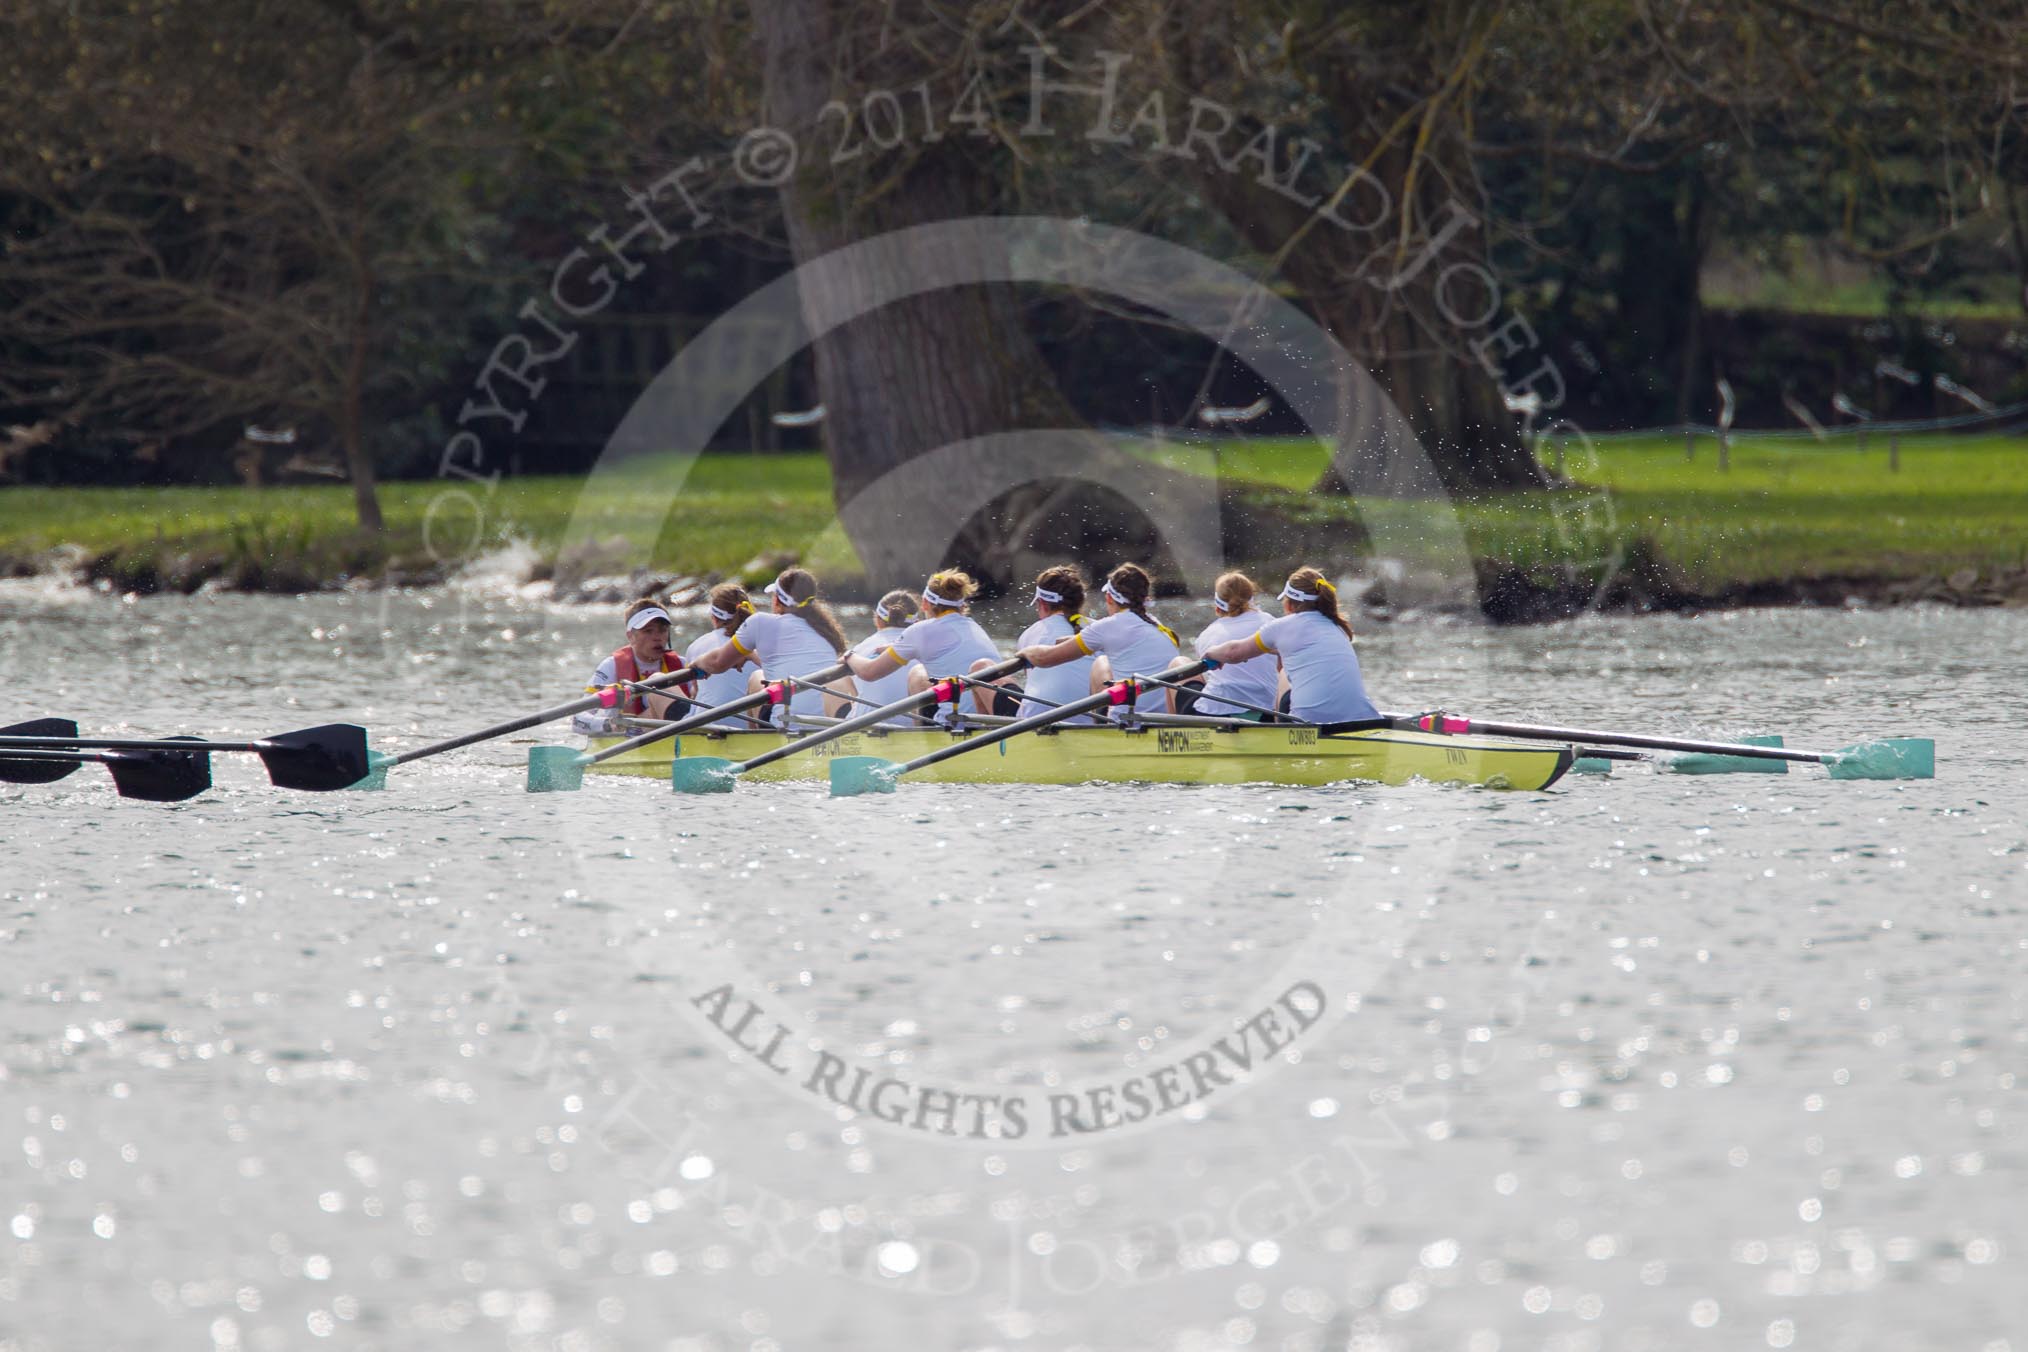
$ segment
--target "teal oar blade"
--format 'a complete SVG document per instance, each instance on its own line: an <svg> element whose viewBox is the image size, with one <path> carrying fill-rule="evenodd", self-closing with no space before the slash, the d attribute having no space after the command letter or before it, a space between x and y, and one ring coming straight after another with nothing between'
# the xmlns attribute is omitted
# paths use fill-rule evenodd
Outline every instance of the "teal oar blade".
<svg viewBox="0 0 2028 1352"><path fill-rule="evenodd" d="M900 766L895 762L884 758L868 756L841 756L833 759L830 765L830 794L835 797L855 796L866 793L895 793L896 779Z"/></svg>
<svg viewBox="0 0 2028 1352"><path fill-rule="evenodd" d="M672 740L687 732L766 704L785 701L789 696L788 686L778 680L759 691L612 744L596 752L577 756L563 748L534 748L530 755L529 791L577 790L581 785L585 767L625 756L643 747L669 739L672 757L680 757L680 742ZM850 668L842 663L797 679L804 684L821 685L850 674ZM546 763L538 774L538 757ZM566 765L565 755L575 757ZM552 777L551 770L561 772Z"/></svg>
<svg viewBox="0 0 2028 1352"><path fill-rule="evenodd" d="M999 679L1027 666L1026 659L1016 656L964 677L946 677L933 682L929 689L844 720L815 734L792 738L779 747L732 766L722 762L699 769L695 775L688 776L679 768L672 771L672 784L677 792L729 792L738 775L825 746L853 733L882 724L895 715L927 709L931 705L962 700L966 687Z"/></svg>
<svg viewBox="0 0 2028 1352"><path fill-rule="evenodd" d="M1670 773L1685 774L1760 773L1785 774L1789 771L1786 760L1696 752L1685 752L1666 757L1661 766ZM1738 740L1740 745L1783 747L1781 735L1742 736Z"/></svg>
<svg viewBox="0 0 2028 1352"><path fill-rule="evenodd" d="M354 790L369 791L384 790L387 786L388 771L399 763L398 757L368 750L368 770L366 775L348 787Z"/></svg>
<svg viewBox="0 0 2028 1352"><path fill-rule="evenodd" d="M726 758L706 756L679 756L672 760L670 781L673 792L691 794L732 792L736 782L737 771L734 763Z"/></svg>
<svg viewBox="0 0 2028 1352"><path fill-rule="evenodd" d="M1933 779L1935 775L1935 750L1933 740L1924 738L1881 739L1840 749L1824 762L1831 778L1844 780L1859 779L1889 780L1902 779Z"/></svg>
<svg viewBox="0 0 2028 1352"><path fill-rule="evenodd" d="M1575 758L1571 767L1571 773L1610 775L1613 761L1631 761L1649 759L1644 753L1615 748L1599 747L1581 747L1575 749Z"/></svg>
<svg viewBox="0 0 2028 1352"><path fill-rule="evenodd" d="M568 747L538 745L529 749L526 787L528 792L566 792L579 790L582 786L586 766L591 763L592 757Z"/></svg>
<svg viewBox="0 0 2028 1352"><path fill-rule="evenodd" d="M1053 709L947 745L905 762L896 763L868 757L837 757L831 767L832 795L841 797L864 792L892 792L895 779L959 756L969 755L1109 705L1131 704L1141 692L1140 678L1129 676L1083 699L1074 700ZM1164 678L1185 681L1217 665L1207 658L1164 672Z"/></svg>

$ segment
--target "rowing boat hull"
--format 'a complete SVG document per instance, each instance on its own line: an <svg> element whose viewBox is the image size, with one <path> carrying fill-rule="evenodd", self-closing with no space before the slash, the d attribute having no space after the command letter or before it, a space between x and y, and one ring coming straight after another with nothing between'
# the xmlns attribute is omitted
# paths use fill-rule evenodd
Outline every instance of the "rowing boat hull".
<svg viewBox="0 0 2028 1352"><path fill-rule="evenodd" d="M1567 745L1377 728L1334 735L1309 727L1242 725L1236 728L1067 728L1009 739L969 755L954 757L909 775L909 781L980 783L1073 784L1092 782L1332 784L1349 780L1401 784L1416 780L1526 790L1546 788L1569 770L1574 754ZM747 777L757 780L828 778L830 760L839 756L878 756L898 763L979 734L910 727L848 734L756 770ZM712 730L641 747L590 767L591 772L668 780L673 756L711 756L739 762L782 746L785 734L770 731ZM619 736L592 737L589 749L597 752L620 742Z"/></svg>

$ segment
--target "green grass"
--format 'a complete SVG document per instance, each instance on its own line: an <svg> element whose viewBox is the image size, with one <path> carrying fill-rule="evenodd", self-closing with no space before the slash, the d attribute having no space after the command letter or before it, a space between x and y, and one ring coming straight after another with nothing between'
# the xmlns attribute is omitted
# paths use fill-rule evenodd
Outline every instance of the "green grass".
<svg viewBox="0 0 2028 1352"><path fill-rule="evenodd" d="M1879 437L1862 453L1852 439L1760 441L1745 433L1736 440L1727 473L1718 470L1715 444L1707 437L1688 461L1681 440L1632 435L1566 451L1565 469L1595 492L1579 495L1526 492L1458 502L1352 502L1306 495L1327 459L1324 447L1309 438L1137 446L1141 453L1182 469L1260 486L1277 509L1313 523L1364 521L1393 552L1410 554L1454 512L1474 553L1531 568L1594 561L1645 537L1699 589L1807 577L1901 577L2028 565L2028 438L1906 437L1896 473ZM472 486L434 480L382 486L390 532L385 545L357 541L348 487L107 489L0 487L0 555L24 559L61 542L151 556L190 553L291 558L316 576L428 565L423 522L436 502L438 554L464 550L472 517L447 493ZM801 550L820 571L853 574L858 561L834 530L828 469L819 453L712 455L695 461L653 551L652 566L673 572L733 571L760 552ZM518 537L553 555L574 516L593 540L624 532L635 504L665 496L675 462L651 458L591 485L571 477L504 478L485 505L483 548Z"/></svg>
<svg viewBox="0 0 2028 1352"><path fill-rule="evenodd" d="M0 487L0 554L25 558L59 544L77 544L93 552L153 546L158 553L268 549L305 554L325 565L355 540L352 492L344 484L282 487L58 488ZM676 462L650 457L592 485L577 475L502 478L494 491L455 479L382 484L380 498L389 533L380 552L400 567L421 568L442 557L466 554L474 533L474 501L482 550L522 537L547 556L557 550L574 515L594 539L622 528L632 504L664 493ZM690 571L732 571L764 549L800 546L832 521L829 469L818 453L704 456L693 464L654 551L653 566Z"/></svg>
<svg viewBox="0 0 2028 1352"><path fill-rule="evenodd" d="M1698 587L1709 590L1735 583L1822 577L1898 577L2028 565L2028 436L1903 437L1898 471L1891 470L1887 441L1876 434L1862 452L1853 437L1776 440L1737 434L1724 472L1718 468L1716 441L1706 436L1690 459L1680 438L1642 435L1601 439L1591 452L1574 443L1565 451L1564 471L1598 494L1558 500L1536 491L1451 503L1363 502L1355 510L1392 541L1433 535L1431 521L1454 510L1473 553L1532 567L1572 560L1584 562L1645 536ZM1202 443L1142 447L1143 453L1178 468L1202 470L1211 461L1227 477L1298 493L1320 477L1327 450L1311 438L1227 443L1214 451ZM1351 516L1352 504L1324 503L1321 507ZM1544 460L1554 464L1554 448L1544 445Z"/></svg>
<svg viewBox="0 0 2028 1352"><path fill-rule="evenodd" d="M1816 279L1772 274L1750 290L1712 289L1702 299L1709 309L1729 311L1768 311L1859 318L1884 318L1892 312L1888 285L1879 278L1831 285ZM2019 320L2023 309L2006 278L1992 278L1976 287L1977 296L1917 297L1904 306L1909 314L1932 319L1980 319Z"/></svg>

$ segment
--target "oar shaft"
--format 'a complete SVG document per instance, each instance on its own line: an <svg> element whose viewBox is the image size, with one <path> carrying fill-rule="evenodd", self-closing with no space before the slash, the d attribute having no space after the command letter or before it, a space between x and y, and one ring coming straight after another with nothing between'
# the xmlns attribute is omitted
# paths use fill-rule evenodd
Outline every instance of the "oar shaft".
<svg viewBox="0 0 2028 1352"><path fill-rule="evenodd" d="M722 705L711 708L616 744L590 756L586 764L600 763L641 747L663 740L773 701L775 694L774 689L764 689ZM849 665L840 664L797 679L807 684L820 685L850 674Z"/></svg>
<svg viewBox="0 0 2028 1352"><path fill-rule="evenodd" d="M458 749L602 706L604 694L594 694L515 719L408 751L392 757L386 764L398 765ZM673 672L663 673L636 684L657 689L693 679L700 673L695 666L688 666Z"/></svg>
<svg viewBox="0 0 2028 1352"><path fill-rule="evenodd" d="M20 748L0 748L0 762L14 761L110 763L118 757L118 752L75 749L69 751Z"/></svg>
<svg viewBox="0 0 2028 1352"><path fill-rule="evenodd" d="M892 772L896 776L912 772L960 755L979 750L1027 732L1034 731L1107 706L1117 702L1117 693L1124 687L1137 684L1139 678L1127 677L1088 697L1063 704L1054 709L963 740L903 763ZM1200 662L1164 674L1170 677L1187 677L1208 669L1208 663Z"/></svg>
<svg viewBox="0 0 2028 1352"><path fill-rule="evenodd" d="M1257 705L1222 694L1213 694L1200 687L1180 684L1170 679L1143 676L1138 678L1155 685L1177 691L1197 694L1200 703L1207 702L1220 703L1275 719L1284 718L1283 712ZM1145 721L1151 716L1141 715L1141 720Z"/></svg>
<svg viewBox="0 0 2028 1352"><path fill-rule="evenodd" d="M149 751L154 750L220 752L250 752L264 750L264 744L257 742L221 742L161 739L113 739L34 737L0 737L0 755L5 755L12 748L28 749L49 748Z"/></svg>
<svg viewBox="0 0 2028 1352"><path fill-rule="evenodd" d="M733 768L741 773L776 762L858 731L878 725L890 718L942 702L963 697L962 683L943 677L928 690L842 721L816 734L796 739L780 747L752 758ZM1028 665L1026 659L1014 657L970 675L969 681L990 681L1012 674Z"/></svg>
<svg viewBox="0 0 2028 1352"><path fill-rule="evenodd" d="M1430 715L1385 714L1386 718L1402 729L1459 733L1473 733L1529 739L1617 746L1818 763L1832 760L1831 754L1758 745L1695 740L1603 731L1440 716L1433 727Z"/></svg>

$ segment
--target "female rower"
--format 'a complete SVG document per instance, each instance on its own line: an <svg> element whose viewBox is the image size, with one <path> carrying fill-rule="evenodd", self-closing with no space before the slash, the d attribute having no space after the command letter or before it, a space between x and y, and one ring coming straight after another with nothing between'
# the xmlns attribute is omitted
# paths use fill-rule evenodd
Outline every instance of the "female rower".
<svg viewBox="0 0 2028 1352"><path fill-rule="evenodd" d="M767 681L806 676L836 664L848 645L835 617L825 603L817 599L818 583L814 575L800 567L783 570L764 592L772 600L770 613L748 615L725 643L700 657L696 665L706 674L716 674L752 664L759 668L748 678L748 692L758 692ZM814 688L798 688L786 705L793 715L819 715L825 711L824 691Z"/></svg>
<svg viewBox="0 0 2028 1352"><path fill-rule="evenodd" d="M891 637L889 643L869 657L848 656L856 680L876 680L908 668L909 695L929 690L931 682L952 676L964 675L1001 661L996 644L968 613L970 600L979 590L978 584L962 570L944 570L933 575L926 584L920 600L922 619ZM994 691L983 688L974 691L975 706L981 712L991 712Z"/></svg>
<svg viewBox="0 0 2028 1352"><path fill-rule="evenodd" d="M642 681L653 675L681 669L686 664L670 647L671 619L659 600L649 595L628 603L624 613L625 642L596 666L592 679L593 689ZM628 716L661 719L671 716L670 707L678 703L668 695L622 688L616 710ZM695 692L693 683L679 683L675 690L686 696ZM601 716L591 717L604 731L611 721Z"/></svg>
<svg viewBox="0 0 2028 1352"><path fill-rule="evenodd" d="M1200 655L1222 663L1240 663L1265 653L1275 654L1290 683L1290 713L1300 721L1322 724L1375 720L1380 717L1365 690L1350 625L1339 613L1335 589L1317 568L1305 567L1290 575L1280 595L1284 614L1267 622L1254 635L1215 645Z"/></svg>
<svg viewBox="0 0 2028 1352"><path fill-rule="evenodd" d="M713 627L690 643L685 652L685 660L693 664L730 641L732 635L755 609L745 588L736 583L723 583L709 592L708 605ZM694 698L701 705L708 708L731 702L747 692L746 679L734 668L704 677ZM712 726L740 726L743 721L736 716L721 720Z"/></svg>
<svg viewBox="0 0 2028 1352"><path fill-rule="evenodd" d="M1056 642L1025 647L1020 654L1041 671L1092 656L1088 693L1096 693L1121 676L1159 675L1171 666L1180 651L1175 634L1148 614L1147 603L1153 591L1152 577L1137 565L1128 562L1114 569L1101 588L1109 615ZM1161 712L1170 709L1168 690L1151 684L1140 693L1134 706L1137 712Z"/></svg>
<svg viewBox="0 0 2028 1352"><path fill-rule="evenodd" d="M1080 569L1072 565L1057 565L1044 570L1035 580L1032 601L1038 619L1019 637L1018 650L1049 646L1076 635L1087 622L1082 612L1088 586ZM1082 655L1060 665L1030 673L1018 716L1025 719L1092 693L1090 671L1094 658ZM1090 723L1088 716L1069 720L1073 724Z"/></svg>
<svg viewBox="0 0 2028 1352"><path fill-rule="evenodd" d="M1247 660L1223 664L1209 673L1202 683L1202 693L1193 697L1179 697L1179 711L1257 721L1264 716L1258 711L1275 707L1278 694L1277 665L1273 655L1258 651ZM1235 571L1223 574L1215 581L1213 601L1215 617L1194 641L1194 652L1200 657L1221 644L1250 638L1268 622L1268 617L1254 605L1258 587L1246 574ZM1229 704L1217 698L1221 694L1243 703Z"/></svg>
<svg viewBox="0 0 2028 1352"><path fill-rule="evenodd" d="M882 656L918 612L920 598L905 589L897 589L882 596L874 609L875 631L852 647L849 657L865 660L870 668L872 660ZM884 676L849 678L859 702L851 711L856 714L899 701L911 694L911 678L922 670L917 664L906 667L896 667ZM886 722L890 726L906 726L914 720L907 716L899 716Z"/></svg>

